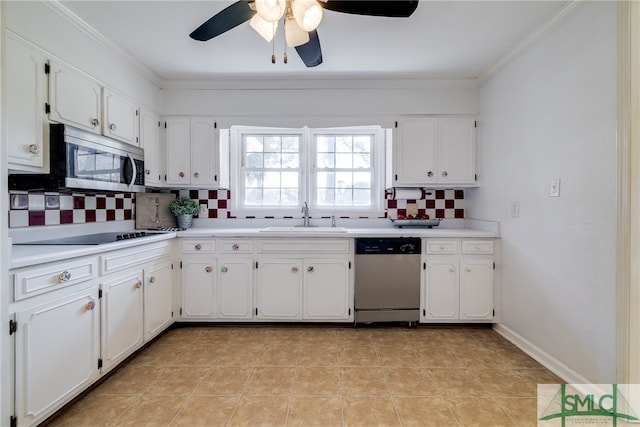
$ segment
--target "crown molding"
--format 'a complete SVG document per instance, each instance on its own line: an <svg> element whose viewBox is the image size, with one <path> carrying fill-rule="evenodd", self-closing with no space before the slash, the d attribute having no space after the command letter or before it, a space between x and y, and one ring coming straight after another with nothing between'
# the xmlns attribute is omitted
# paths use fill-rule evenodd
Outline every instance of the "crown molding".
<svg viewBox="0 0 640 427"><path fill-rule="evenodd" d="M592 0L575 0L569 2L554 15L535 30L528 36L520 42L511 50L490 67L478 76L477 80L480 86L487 82L494 74L513 61L529 49L536 43L541 40L559 27L572 15L589 3Z"/></svg>
<svg viewBox="0 0 640 427"><path fill-rule="evenodd" d="M162 88L163 79L149 67L142 63L135 57L108 39L93 27L66 7L58 0L42 0L42 3L75 26L99 44L116 55L143 77L159 88Z"/></svg>

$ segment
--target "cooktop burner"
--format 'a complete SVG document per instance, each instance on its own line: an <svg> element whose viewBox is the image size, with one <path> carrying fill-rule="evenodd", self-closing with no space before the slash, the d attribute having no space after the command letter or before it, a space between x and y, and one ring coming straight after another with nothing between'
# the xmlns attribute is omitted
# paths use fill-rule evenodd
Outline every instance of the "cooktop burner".
<svg viewBox="0 0 640 427"><path fill-rule="evenodd" d="M163 233L160 231L149 232L143 231L132 231L130 232L112 232L83 235L52 239L45 240L24 242L15 244L22 245L97 245L132 239L140 238Z"/></svg>

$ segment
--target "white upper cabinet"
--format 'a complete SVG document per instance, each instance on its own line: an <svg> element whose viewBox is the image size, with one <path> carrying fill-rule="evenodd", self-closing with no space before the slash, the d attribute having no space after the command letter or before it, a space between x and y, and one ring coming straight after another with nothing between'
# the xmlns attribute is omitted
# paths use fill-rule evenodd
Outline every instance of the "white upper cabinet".
<svg viewBox="0 0 640 427"><path fill-rule="evenodd" d="M216 122L211 118L183 117L166 118L165 124L166 154L166 184L170 186L194 186L211 188L218 186L218 151Z"/></svg>
<svg viewBox="0 0 640 427"><path fill-rule="evenodd" d="M5 58L4 64L5 82L4 88L5 92L6 136L8 155L9 169L48 173L48 147L45 142L44 136L45 126L45 106L47 99L47 77L44 70L48 63L44 54L10 33L6 33Z"/></svg>
<svg viewBox="0 0 640 427"><path fill-rule="evenodd" d="M470 186L476 184L475 161L475 119L468 117L461 118L435 117L407 117L398 121L395 133L393 155L393 185L398 187L407 186Z"/></svg>
<svg viewBox="0 0 640 427"><path fill-rule="evenodd" d="M160 141L160 117L153 111L142 108L140 111L140 146L144 149L145 171L145 185L150 186L157 187L161 185L161 177L163 173L162 162L162 155Z"/></svg>
<svg viewBox="0 0 640 427"><path fill-rule="evenodd" d="M104 135L132 145L139 145L139 109L136 104L129 100L125 97L107 88L103 88L103 108L104 114L103 133Z"/></svg>
<svg viewBox="0 0 640 427"><path fill-rule="evenodd" d="M98 134L102 132L102 86L94 79L70 66L50 61L49 98L50 107L49 119L53 121L63 123Z"/></svg>

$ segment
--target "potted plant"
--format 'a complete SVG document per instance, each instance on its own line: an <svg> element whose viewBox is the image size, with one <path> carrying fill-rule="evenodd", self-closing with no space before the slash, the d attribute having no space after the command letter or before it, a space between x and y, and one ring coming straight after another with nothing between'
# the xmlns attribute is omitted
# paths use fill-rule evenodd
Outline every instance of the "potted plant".
<svg viewBox="0 0 640 427"><path fill-rule="evenodd" d="M199 214L199 207L196 201L186 198L177 198L170 203L169 206L171 213L177 217L178 227L184 229L189 228L192 224L193 216Z"/></svg>

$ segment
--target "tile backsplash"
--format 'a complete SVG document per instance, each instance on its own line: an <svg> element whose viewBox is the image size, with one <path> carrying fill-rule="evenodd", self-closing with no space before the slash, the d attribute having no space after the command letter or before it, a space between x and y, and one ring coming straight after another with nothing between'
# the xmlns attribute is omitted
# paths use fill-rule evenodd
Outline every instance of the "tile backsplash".
<svg viewBox="0 0 640 427"><path fill-rule="evenodd" d="M10 198L9 219L9 227L13 228L33 226L92 223L135 219L135 193L99 194L85 194L73 192L12 191L8 193ZM431 218L464 219L464 191L450 189L426 190L422 199L385 199L385 213L383 217L396 218L398 214L407 215L407 204L416 203L419 215L427 214ZM183 189L177 190L179 197L187 197L198 201L198 205L207 205L206 215L200 215L199 218L236 218L231 211L231 191L226 189ZM245 218L274 218L272 217L248 216ZM388 198L392 192L387 192Z"/></svg>

